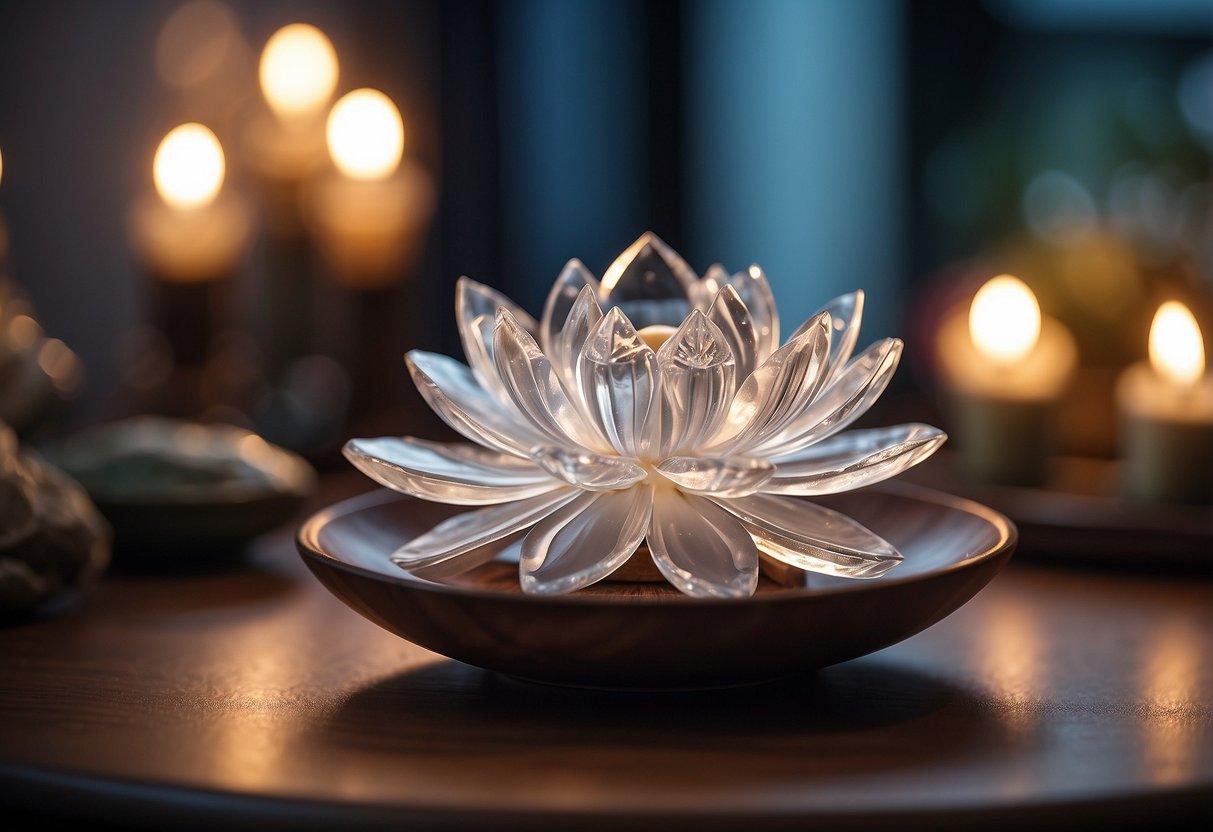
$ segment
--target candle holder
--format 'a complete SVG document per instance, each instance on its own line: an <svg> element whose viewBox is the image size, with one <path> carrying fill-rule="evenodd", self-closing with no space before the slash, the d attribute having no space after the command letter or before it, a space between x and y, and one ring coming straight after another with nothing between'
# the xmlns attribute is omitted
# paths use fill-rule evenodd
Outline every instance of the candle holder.
<svg viewBox="0 0 1213 832"><path fill-rule="evenodd" d="M260 304L268 374L274 384L280 384L296 362L303 361L316 351L312 336L315 326L312 245L303 219L302 192L306 184L323 171L327 162L324 133L324 110L336 86L339 66L334 46L322 31L307 23L292 23L278 29L264 44L259 63L259 82L266 107L247 122L245 133L247 158L259 186L264 216L263 257Z"/></svg>
<svg viewBox="0 0 1213 832"><path fill-rule="evenodd" d="M154 192L141 193L131 204L128 217L130 237L146 279L149 324L163 336L172 373L150 392L150 402L135 401L136 409L148 409L179 417L197 417L214 408L238 404L216 396L209 378L218 338L232 327L232 297L237 274L256 222L245 195L224 186L226 163L221 146L211 130L194 122L173 128L162 140L153 161Z"/></svg>
<svg viewBox="0 0 1213 832"><path fill-rule="evenodd" d="M1122 455L1125 466L1123 488L1127 495L1136 501L1204 505L1213 504L1213 376L1204 373L1204 353L1200 329L1190 311L1182 303L1171 301L1160 306L1150 328L1149 361L1139 361L1127 367L1118 378L1116 390L1121 426Z"/></svg>
<svg viewBox="0 0 1213 832"><path fill-rule="evenodd" d="M345 336L338 342L353 349L340 357L351 378L350 418L358 422L395 403L394 390L376 382L396 368L401 350L393 349L401 337L401 324L408 319L406 291L401 292L421 260L436 202L436 190L430 173L414 160L403 160L397 170L388 178L371 181L353 180L334 171L316 180L308 193L307 216L336 300L345 305L343 319L336 323Z"/></svg>
<svg viewBox="0 0 1213 832"><path fill-rule="evenodd" d="M266 117L249 122L249 161L255 177L264 217L258 290L262 320L258 321L265 347L267 372L277 382L292 363L314 352L312 337L316 317L313 308L314 280L313 247L303 215L303 192L305 183L322 171L325 163L322 125L310 131L299 125L284 127Z"/></svg>
<svg viewBox="0 0 1213 832"><path fill-rule="evenodd" d="M1063 398L1078 366L1078 348L1068 329L1057 319L1041 314L1033 293L1018 279L1005 275L989 280L969 303L959 304L944 315L938 334L935 357L941 376L942 403L958 441L960 458L968 476L977 483L1032 487L1047 483L1058 447L1058 429Z"/></svg>
<svg viewBox="0 0 1213 832"><path fill-rule="evenodd" d="M420 261L436 205L437 190L430 172L419 162L404 155L405 136L403 119L393 100L378 89L360 88L341 97L331 109L326 125L326 137L333 168L310 182L304 197L306 221L326 269L328 288L335 290L329 312L337 312L332 329L341 334L335 343L352 385L347 423L364 432L400 407L397 385L382 382L400 368L395 359L405 350L401 340L408 317L402 289Z"/></svg>

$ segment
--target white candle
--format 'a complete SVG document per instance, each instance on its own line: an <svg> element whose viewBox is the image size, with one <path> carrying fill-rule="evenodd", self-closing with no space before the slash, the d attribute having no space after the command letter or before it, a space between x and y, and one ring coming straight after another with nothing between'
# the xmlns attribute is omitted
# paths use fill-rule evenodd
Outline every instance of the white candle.
<svg viewBox="0 0 1213 832"><path fill-rule="evenodd" d="M326 124L327 145L335 169L314 182L307 203L309 218L319 246L339 283L351 288L376 289L389 287L401 281L405 268L419 256L436 198L430 177L421 166L403 156L404 132L401 116L393 101L381 91L363 88L346 94L333 106Z"/></svg>
<svg viewBox="0 0 1213 832"><path fill-rule="evenodd" d="M1059 321L1042 314L1035 296L1027 285L1011 275L999 275L982 286L967 309L956 310L944 320L939 337L937 357L942 374L945 400L953 422L952 431L968 473L982 481L1016 485L1039 485L1048 479L1051 458L1055 450L1058 413L1061 399L1077 368L1077 346L1071 334Z"/></svg>
<svg viewBox="0 0 1213 832"><path fill-rule="evenodd" d="M245 133L246 155L259 189L265 233L257 302L269 376L276 381L290 372L291 365L314 351L314 333L317 328L314 311L312 249L303 215L303 187L326 169L327 161L324 139L324 118L338 80L339 66L336 50L327 36L314 25L296 22L279 28L265 43L259 61L259 80L265 109L248 120Z"/></svg>
<svg viewBox="0 0 1213 832"><path fill-rule="evenodd" d="M149 288L155 322L169 340L176 363L199 365L207 360L211 339L226 317L226 293L249 241L252 225L252 212L242 196L223 186L226 166L223 151L214 133L199 123L188 123L173 129L162 139L153 161L154 193L144 193L133 205L129 219L134 245L151 280Z"/></svg>
<svg viewBox="0 0 1213 832"><path fill-rule="evenodd" d="M325 164L324 113L337 84L339 68L336 52L331 42L323 32L311 24L293 23L277 30L266 42L259 63L260 88L269 111L250 121L247 137L253 169L269 185L279 185L288 192L276 196L289 201L298 197L289 190L321 170ZM272 218L297 223L297 206L289 205Z"/></svg>
<svg viewBox="0 0 1213 832"><path fill-rule="evenodd" d="M1204 344L1196 319L1184 304L1171 300L1158 307L1150 329L1147 360L1128 366L1118 379L1117 390L1125 490L1133 497L1148 501L1198 503L1213 503L1213 377L1205 372Z"/></svg>
<svg viewBox="0 0 1213 832"><path fill-rule="evenodd" d="M175 128L164 137L155 154L153 165L154 193L146 193L136 201L131 214L132 231L137 249L150 273L158 279L181 283L204 282L229 277L245 249L251 229L252 213L240 194L222 188L225 174L224 154L215 134L202 124L188 123Z"/></svg>

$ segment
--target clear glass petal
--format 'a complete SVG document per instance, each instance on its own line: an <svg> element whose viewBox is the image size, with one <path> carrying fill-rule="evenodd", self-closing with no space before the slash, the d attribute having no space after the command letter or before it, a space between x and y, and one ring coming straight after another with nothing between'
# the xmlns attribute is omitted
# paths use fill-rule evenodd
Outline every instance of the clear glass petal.
<svg viewBox="0 0 1213 832"><path fill-rule="evenodd" d="M632 324L618 307L614 307L604 317L584 345L580 360L579 377L587 408L605 437L618 452L628 457L644 457L658 444L660 425L660 394L656 354L639 336Z"/></svg>
<svg viewBox="0 0 1213 832"><path fill-rule="evenodd" d="M694 287L692 299L694 308L706 313L710 308L720 288L729 282L729 275L723 266L719 263L713 263Z"/></svg>
<svg viewBox="0 0 1213 832"><path fill-rule="evenodd" d="M763 270L758 265L751 265L748 270L736 274L727 279L727 283L734 288L750 313L757 342L757 357L756 364L762 364L780 345L780 328L777 307L773 292Z"/></svg>
<svg viewBox="0 0 1213 832"><path fill-rule="evenodd" d="M832 334L830 356L830 369L828 379L833 380L842 372L851 358L858 339L862 318L864 299L864 290L857 290L833 299L824 305L814 316L823 312L829 312L831 318ZM811 317L793 334L793 338L803 332L813 322Z"/></svg>
<svg viewBox="0 0 1213 832"><path fill-rule="evenodd" d="M839 432L865 413L884 391L896 370L902 351L902 343L899 339L891 338L875 343L851 361L841 374L807 407L781 430L750 449L752 453L760 453L774 457L788 455Z"/></svg>
<svg viewBox="0 0 1213 832"><path fill-rule="evenodd" d="M467 444L443 444L407 437L352 438L343 446L343 454L354 466L381 485L424 499L463 505L480 505L517 500L554 490L564 485L529 460L497 453Z"/></svg>
<svg viewBox="0 0 1213 832"><path fill-rule="evenodd" d="M861 488L893 477L927 459L946 441L946 433L927 424L912 423L866 430L846 431L812 445L793 455L775 460L777 467L774 478L761 489L765 493L777 493L803 496L833 493Z"/></svg>
<svg viewBox="0 0 1213 832"><path fill-rule="evenodd" d="M724 458L683 457L669 457L656 466L657 471L684 490L719 497L739 497L758 492L769 481L775 472L775 466L765 460L736 456Z"/></svg>
<svg viewBox="0 0 1213 832"><path fill-rule="evenodd" d="M754 371L759 365L758 358L759 349L757 332L749 311L734 287L726 285L721 288L708 312L708 319L719 328L733 355L736 364L735 383L740 386Z"/></svg>
<svg viewBox="0 0 1213 832"><path fill-rule="evenodd" d="M618 257L605 272L599 288L599 299L603 307L619 306L637 328L657 324L677 325L690 312L694 287L699 277L682 258L654 234L646 232Z"/></svg>
<svg viewBox="0 0 1213 832"><path fill-rule="evenodd" d="M442 521L428 531L402 546L391 555L391 560L406 570L415 571L449 563L452 559L467 555L532 525L583 493L575 489L566 488L533 497L461 513ZM467 569L493 558L494 550L468 559Z"/></svg>
<svg viewBox="0 0 1213 832"><path fill-rule="evenodd" d="M471 322L470 327L478 332L478 337L467 339L463 345L470 366L476 379L487 392L500 402L513 408L510 398L497 372L493 355L493 332L495 324L495 316L479 315Z"/></svg>
<svg viewBox="0 0 1213 832"><path fill-rule="evenodd" d="M499 308L507 308L514 314L520 325L532 333L538 331L538 325L530 315L501 293L464 275L456 283L456 316L461 340L467 361L482 386L491 393L495 385L500 387L491 362L484 359L485 354L491 356L491 325ZM487 329L483 326L482 318L486 318L490 325ZM489 340L485 341L486 334Z"/></svg>
<svg viewBox="0 0 1213 832"><path fill-rule="evenodd" d="M585 286L580 292L560 332L558 339L560 345L558 353L559 370L570 395L575 395L580 399L581 386L577 375L581 352L585 342L603 318L603 314L598 304L594 290Z"/></svg>
<svg viewBox="0 0 1213 832"><path fill-rule="evenodd" d="M546 300L539 331L539 339L544 352L555 365L568 364L568 356L562 353L563 346L559 335L582 291L588 286L595 295L599 285L594 276L577 258L569 260L552 287Z"/></svg>
<svg viewBox="0 0 1213 832"><path fill-rule="evenodd" d="M539 522L524 538L520 558L520 583L525 593L550 595L572 592L605 578L630 558L645 537L652 511L652 489L645 484L631 489L596 493L585 493Z"/></svg>
<svg viewBox="0 0 1213 832"><path fill-rule="evenodd" d="M613 490L627 488L645 479L648 471L633 460L613 455L601 455L581 450L572 450L556 447L537 449L533 456L535 462L547 473L563 482L582 489L594 491Z"/></svg>
<svg viewBox="0 0 1213 832"><path fill-rule="evenodd" d="M567 396L556 372L533 338L523 330L510 312L503 309L498 312L494 338L494 355L498 375L515 405L531 422L538 431L548 436L558 445L576 445L606 450L601 439L584 419L580 410Z"/></svg>
<svg viewBox="0 0 1213 832"><path fill-rule="evenodd" d="M420 393L429 405L445 422L462 435L474 442L504 453L525 456L534 446L550 444L512 405L506 406L495 400L479 385L469 367L444 355L414 349L406 355L406 364Z"/></svg>
<svg viewBox="0 0 1213 832"><path fill-rule="evenodd" d="M656 352L663 396L662 445L659 455L663 456L673 450L696 449L717 432L726 414L735 389L736 363L728 343L720 329L701 312L695 309L675 333Z"/></svg>
<svg viewBox="0 0 1213 832"><path fill-rule="evenodd" d="M731 452L742 451L758 446L771 436L779 433L805 409L820 392L828 368L829 332L829 314L822 313L816 319L816 324L778 350L743 383L735 396L719 433L712 441L714 449Z"/></svg>
<svg viewBox="0 0 1213 832"><path fill-rule="evenodd" d="M652 517L647 539L655 565L672 585L687 595L708 598L745 598L753 595L758 581L758 556L754 541L741 523L707 499L668 488L659 488L654 495Z"/></svg>
<svg viewBox="0 0 1213 832"><path fill-rule="evenodd" d="M901 562L902 556L890 543L849 517L806 500L775 495L757 494L735 499L717 500L718 504L737 517L749 532L760 550L778 560L803 570L853 578L872 578L880 576Z"/></svg>

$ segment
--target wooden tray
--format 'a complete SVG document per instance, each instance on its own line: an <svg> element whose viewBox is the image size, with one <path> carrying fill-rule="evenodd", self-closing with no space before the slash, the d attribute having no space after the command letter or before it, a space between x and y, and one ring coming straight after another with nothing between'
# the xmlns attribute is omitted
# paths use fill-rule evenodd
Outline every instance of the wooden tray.
<svg viewBox="0 0 1213 832"><path fill-rule="evenodd" d="M1020 535L1017 558L1055 560L1103 567L1154 570L1213 572L1213 506L1141 503L1121 496L1121 466L1113 460L1073 456L1057 457L1052 478L1046 486L1038 488L999 486L975 482L962 473L957 452L942 451L902 476L905 480L981 502L1006 515L1016 524Z"/></svg>

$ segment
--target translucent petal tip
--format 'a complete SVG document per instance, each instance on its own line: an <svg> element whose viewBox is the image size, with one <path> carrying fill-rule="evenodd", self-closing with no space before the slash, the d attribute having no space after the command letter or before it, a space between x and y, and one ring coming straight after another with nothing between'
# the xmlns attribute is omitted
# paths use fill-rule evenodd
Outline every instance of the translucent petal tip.
<svg viewBox="0 0 1213 832"><path fill-rule="evenodd" d="M639 355L652 350L639 335L627 316L618 307L614 307L606 314L593 333L586 341L583 350L583 356L596 363L624 363L636 360Z"/></svg>
<svg viewBox="0 0 1213 832"><path fill-rule="evenodd" d="M708 319L704 313L698 310L693 310L676 332L663 346L661 353L663 359L689 369L704 369L733 362L733 354L720 329Z"/></svg>

